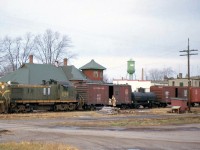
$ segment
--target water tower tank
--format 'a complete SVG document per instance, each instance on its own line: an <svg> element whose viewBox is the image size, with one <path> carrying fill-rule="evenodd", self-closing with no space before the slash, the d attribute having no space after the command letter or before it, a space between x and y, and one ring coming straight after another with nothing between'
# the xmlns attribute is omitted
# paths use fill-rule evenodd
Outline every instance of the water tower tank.
<svg viewBox="0 0 200 150"><path fill-rule="evenodd" d="M131 75L135 73L135 60L134 62L131 58L128 62L127 60L127 70L128 74L132 74Z"/></svg>

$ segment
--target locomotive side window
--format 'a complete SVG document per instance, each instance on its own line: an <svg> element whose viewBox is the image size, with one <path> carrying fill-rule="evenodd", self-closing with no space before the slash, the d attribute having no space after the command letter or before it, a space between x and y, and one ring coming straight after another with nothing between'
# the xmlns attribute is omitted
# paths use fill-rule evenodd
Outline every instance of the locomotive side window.
<svg viewBox="0 0 200 150"><path fill-rule="evenodd" d="M68 97L69 96L68 87L67 86L63 86L62 97Z"/></svg>
<svg viewBox="0 0 200 150"><path fill-rule="evenodd" d="M48 95L50 95L50 88L48 88Z"/></svg>
<svg viewBox="0 0 200 150"><path fill-rule="evenodd" d="M43 95L50 95L51 91L50 93L50 87L48 88L43 88Z"/></svg>
<svg viewBox="0 0 200 150"><path fill-rule="evenodd" d="M43 88L43 95L46 95L46 88Z"/></svg>

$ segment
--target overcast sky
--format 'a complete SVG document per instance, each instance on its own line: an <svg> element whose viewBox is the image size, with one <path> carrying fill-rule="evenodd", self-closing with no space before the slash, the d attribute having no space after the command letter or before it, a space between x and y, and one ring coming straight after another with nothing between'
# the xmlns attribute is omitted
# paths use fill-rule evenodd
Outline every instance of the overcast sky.
<svg viewBox="0 0 200 150"><path fill-rule="evenodd" d="M78 58L69 62L79 68L93 59L108 69L104 72L111 78L119 78L126 77L127 61L131 58L136 61L136 75L137 79L141 79L141 71L143 67L147 74L150 69L170 67L177 73L181 72L186 73L187 69L187 61L186 57L180 57L179 51L187 49L187 39L190 38L190 45L191 49L196 49L200 50L200 0L0 0L0 39L7 35L12 36L22 36L28 32L35 34L42 33L47 29L60 32L62 34L68 35L71 39L73 47L70 48L71 51L78 54ZM191 75L200 75L200 54L191 58Z"/></svg>

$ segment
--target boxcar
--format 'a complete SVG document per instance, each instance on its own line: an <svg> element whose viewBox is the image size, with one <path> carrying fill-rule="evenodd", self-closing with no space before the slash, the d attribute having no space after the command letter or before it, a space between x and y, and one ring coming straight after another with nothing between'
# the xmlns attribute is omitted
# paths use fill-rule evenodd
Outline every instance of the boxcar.
<svg viewBox="0 0 200 150"><path fill-rule="evenodd" d="M187 98L187 87L183 87L171 86L151 86L150 89L150 91L155 93L157 97L157 100L162 103L172 104L171 103L171 98Z"/></svg>
<svg viewBox="0 0 200 150"><path fill-rule="evenodd" d="M190 98L191 102L190 100L192 106L196 105L194 104L199 104L200 106L200 88L198 87L191 87L190 90Z"/></svg>
<svg viewBox="0 0 200 150"><path fill-rule="evenodd" d="M109 97L110 99L112 95L115 97L116 101L116 105L121 108L130 108L132 104L131 95L132 90L130 85L111 85L113 84L109 85Z"/></svg>
<svg viewBox="0 0 200 150"><path fill-rule="evenodd" d="M116 103L115 105L118 107L123 107L123 108L132 106L131 105L131 86L129 85L121 85L107 84L89 83L84 83L86 84L79 85L76 87L78 95L79 95L80 99L83 99L84 101L84 108L86 109L90 109L92 110L99 106L105 106L110 105L109 101L112 99L115 99Z"/></svg>
<svg viewBox="0 0 200 150"><path fill-rule="evenodd" d="M98 106L108 105L109 95L108 90L108 86L107 86L103 84L99 84L85 83L86 84L79 85L76 87L79 98L80 100L81 98L84 102L84 109L89 109L93 110L94 109Z"/></svg>

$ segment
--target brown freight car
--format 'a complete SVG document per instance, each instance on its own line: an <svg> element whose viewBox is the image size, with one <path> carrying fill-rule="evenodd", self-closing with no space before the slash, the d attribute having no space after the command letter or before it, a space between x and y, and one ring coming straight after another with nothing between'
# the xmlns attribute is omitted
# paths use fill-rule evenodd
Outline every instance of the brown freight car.
<svg viewBox="0 0 200 150"><path fill-rule="evenodd" d="M116 105L121 108L131 108L132 104L131 95L132 90L130 85L115 85L111 84L110 86L109 84L109 99L113 93L114 98L115 96L116 101Z"/></svg>
<svg viewBox="0 0 200 150"><path fill-rule="evenodd" d="M172 104L171 103L171 98L187 98L187 87L183 87L171 86L151 86L150 89L151 92L155 93L158 101L162 103Z"/></svg>
<svg viewBox="0 0 200 150"><path fill-rule="evenodd" d="M156 105L159 107L166 107L167 105L168 103L169 105L169 96L172 94L174 94L168 91L165 91L165 90L164 86L151 86L150 88L150 92L153 92L156 96Z"/></svg>
<svg viewBox="0 0 200 150"><path fill-rule="evenodd" d="M198 87L191 87L190 90L190 101L192 106L196 105L194 104L199 104L200 106L200 88Z"/></svg>
<svg viewBox="0 0 200 150"><path fill-rule="evenodd" d="M90 109L92 110L100 106L106 106L110 104L109 101L114 99L116 102L116 106L121 107L130 107L131 105L131 86L129 85L122 85L106 84L90 83L86 83L82 85L79 85L76 87L79 98L84 100L84 109Z"/></svg>

